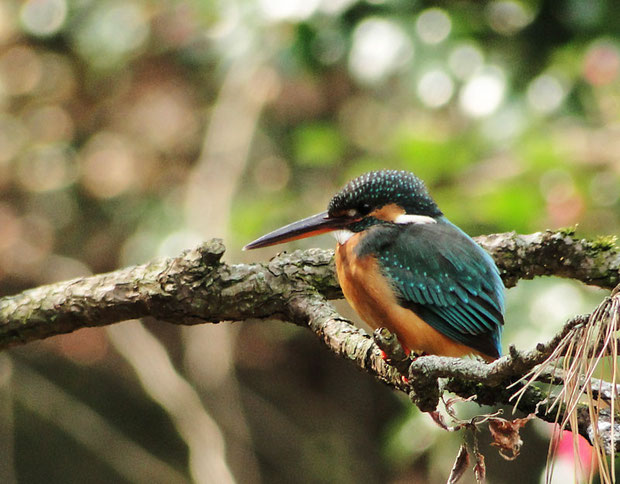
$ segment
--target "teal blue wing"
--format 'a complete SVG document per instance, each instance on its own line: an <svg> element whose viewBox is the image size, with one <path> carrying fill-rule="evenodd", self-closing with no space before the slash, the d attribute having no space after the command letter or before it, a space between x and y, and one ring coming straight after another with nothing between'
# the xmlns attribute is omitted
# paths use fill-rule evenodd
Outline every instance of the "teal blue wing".
<svg viewBox="0 0 620 484"><path fill-rule="evenodd" d="M467 235L447 220L443 219L437 224L412 224L387 228L378 231L359 249L374 253L386 275L398 293L401 304L408 307L439 332L454 340L489 356L497 357L501 355L501 336L504 308L503 287L498 270L490 256Z"/></svg>

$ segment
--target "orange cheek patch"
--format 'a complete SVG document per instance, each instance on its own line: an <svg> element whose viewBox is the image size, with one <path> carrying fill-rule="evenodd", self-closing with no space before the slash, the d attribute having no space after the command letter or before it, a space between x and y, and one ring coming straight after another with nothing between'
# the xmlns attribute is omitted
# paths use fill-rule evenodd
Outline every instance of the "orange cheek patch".
<svg viewBox="0 0 620 484"><path fill-rule="evenodd" d="M392 203L393 204L388 204L378 209L376 209L372 212L369 215L377 219L392 222L400 215L402 215L406 213L404 209L396 204Z"/></svg>

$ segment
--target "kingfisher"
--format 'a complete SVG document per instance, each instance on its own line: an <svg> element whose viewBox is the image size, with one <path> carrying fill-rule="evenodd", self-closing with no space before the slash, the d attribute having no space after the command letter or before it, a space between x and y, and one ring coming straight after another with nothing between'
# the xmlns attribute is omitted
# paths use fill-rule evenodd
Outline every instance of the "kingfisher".
<svg viewBox="0 0 620 484"><path fill-rule="evenodd" d="M338 279L345 297L360 317L374 329L384 327L396 335L406 352L452 356L478 355L489 362L501 357L501 335L504 322L504 287L493 259L469 236L446 218L430 195L423 181L408 171L381 170L364 174L350 181L330 200L327 211L303 219L269 233L245 246L244 250L264 247L329 232L333 233L337 241L335 260Z"/></svg>

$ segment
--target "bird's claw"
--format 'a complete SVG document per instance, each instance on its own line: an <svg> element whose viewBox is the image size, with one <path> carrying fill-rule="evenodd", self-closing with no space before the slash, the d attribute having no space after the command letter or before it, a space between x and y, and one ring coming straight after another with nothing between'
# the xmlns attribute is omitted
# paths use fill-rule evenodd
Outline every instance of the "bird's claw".
<svg viewBox="0 0 620 484"><path fill-rule="evenodd" d="M395 334L391 333L387 328L378 328L373 335L374 340L379 347L381 353L381 357L385 362L394 367L401 373L404 375L408 375L408 370L411 362L410 357L411 351L402 345ZM407 378L403 376L403 383L408 384Z"/></svg>

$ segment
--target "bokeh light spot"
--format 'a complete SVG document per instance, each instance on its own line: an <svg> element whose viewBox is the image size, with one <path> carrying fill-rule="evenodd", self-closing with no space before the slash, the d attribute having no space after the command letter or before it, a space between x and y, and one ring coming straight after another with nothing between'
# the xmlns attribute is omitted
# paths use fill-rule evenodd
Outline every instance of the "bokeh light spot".
<svg viewBox="0 0 620 484"><path fill-rule="evenodd" d="M484 119L481 126L482 134L490 141L503 144L521 135L527 125L528 119L526 114L520 103L514 103L503 107L495 112L490 116Z"/></svg>
<svg viewBox="0 0 620 484"><path fill-rule="evenodd" d="M429 8L420 14L416 22L416 31L419 37L424 43L431 44L437 44L443 41L449 36L452 26L450 18L446 12L439 8Z"/></svg>
<svg viewBox="0 0 620 484"><path fill-rule="evenodd" d="M508 0L502 0L489 3L486 10L487 18L490 26L499 33L507 35L512 35L524 28L534 19L534 13L522 3L518 1Z"/></svg>
<svg viewBox="0 0 620 484"><path fill-rule="evenodd" d="M422 75L417 86L417 92L420 99L426 106L433 108L437 108L446 104L452 96L454 91L454 84L450 76L444 71L439 69L429 71Z"/></svg>
<svg viewBox="0 0 620 484"><path fill-rule="evenodd" d="M550 113L558 109L564 100L566 95L566 90L560 82L557 77L550 74L542 74L531 81L527 89L527 100L532 109L541 113L546 114Z"/></svg>
<svg viewBox="0 0 620 484"><path fill-rule="evenodd" d="M579 221L584 209L584 205L583 198L577 190L572 174L567 169L554 169L546 171L541 177L540 182L540 189L547 202L547 212L549 219L549 223L553 226L559 227L574 224Z"/></svg>
<svg viewBox="0 0 620 484"><path fill-rule="evenodd" d="M7 94L15 96L29 93L36 87L40 80L43 72L39 56L29 47L17 45L4 53L0 58L0 83Z"/></svg>
<svg viewBox="0 0 620 484"><path fill-rule="evenodd" d="M93 65L105 67L116 63L125 56L138 49L147 39L149 32L149 26L147 22L146 14L138 4L130 3L103 3L98 5L89 12L89 16L80 27L76 37L78 50Z"/></svg>
<svg viewBox="0 0 620 484"><path fill-rule="evenodd" d="M3 1L0 4L0 44L7 43L12 36L16 33L14 18L13 6L11 2Z"/></svg>
<svg viewBox="0 0 620 484"><path fill-rule="evenodd" d="M29 191L40 192L59 189L71 183L75 180L74 156L72 151L66 144L48 144L34 147L20 158L17 167L16 176L22 186Z"/></svg>
<svg viewBox="0 0 620 484"><path fill-rule="evenodd" d="M198 123L193 107L193 101L182 83L167 83L162 82L159 86L146 88L135 97L127 112L123 113L123 117L133 132L157 149L164 151L186 145L194 141L193 137L196 133Z"/></svg>
<svg viewBox="0 0 620 484"><path fill-rule="evenodd" d="M47 36L55 34L63 25L66 19L67 13L67 7L66 0L27 0L22 6L20 13L20 19L25 30L34 35L39 36Z"/></svg>
<svg viewBox="0 0 620 484"><path fill-rule="evenodd" d="M316 10L321 2L321 0L259 0L259 4L263 14L267 19L275 21L288 20L304 20L311 16Z"/></svg>
<svg viewBox="0 0 620 484"><path fill-rule="evenodd" d="M14 117L0 114L0 164L3 164L9 161L19 153L27 139L27 132L23 124Z"/></svg>
<svg viewBox="0 0 620 484"><path fill-rule="evenodd" d="M40 56L42 69L45 74L45 82L40 82L37 86L36 93L41 99L51 103L56 102L61 102L70 99L75 92L77 82L76 73L73 65L69 58L58 54L48 52Z"/></svg>
<svg viewBox="0 0 620 484"><path fill-rule="evenodd" d="M502 102L504 97L506 86L506 82L503 73L500 69L491 67L472 77L463 87L460 94L460 107L466 114L472 117L482 117L487 116L495 112Z"/></svg>
<svg viewBox="0 0 620 484"><path fill-rule="evenodd" d="M135 185L137 180L136 163L130 144L119 134L107 132L100 132L89 141L82 153L83 158L82 165L82 184L92 195L98 198L111 198L120 195Z"/></svg>
<svg viewBox="0 0 620 484"><path fill-rule="evenodd" d="M586 80L591 84L596 86L600 86L609 84L616 80L620 71L620 54L617 46L609 42L603 41L604 42L597 41L588 50L585 56L583 72Z"/></svg>
<svg viewBox="0 0 620 484"><path fill-rule="evenodd" d="M393 73L410 61L413 55L413 47L409 39L398 25L393 22L379 18L370 18L363 21L354 29L352 47L349 58L349 67L353 75L362 81L373 83L378 81Z"/></svg>
<svg viewBox="0 0 620 484"><path fill-rule="evenodd" d="M448 65L456 77L463 80L470 77L482 67L484 60L483 52L477 47L471 44L461 44L451 51L448 61Z"/></svg>
<svg viewBox="0 0 620 484"><path fill-rule="evenodd" d="M65 109L58 105L51 105L47 106L40 106L27 113L24 120L30 131L32 139L37 140L38 143L49 143L59 141L69 141L73 137L74 127L73 121Z"/></svg>

